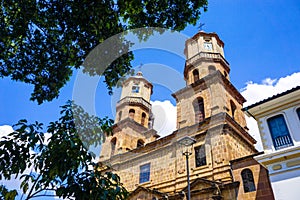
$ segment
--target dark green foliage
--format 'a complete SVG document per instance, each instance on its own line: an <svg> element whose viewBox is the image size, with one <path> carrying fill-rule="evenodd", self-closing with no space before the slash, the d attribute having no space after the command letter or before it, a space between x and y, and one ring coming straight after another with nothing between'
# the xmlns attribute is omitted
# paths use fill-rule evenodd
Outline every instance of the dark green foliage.
<svg viewBox="0 0 300 200"><path fill-rule="evenodd" d="M9 191L5 186L1 185L0 186L0 200L14 200L17 195L17 191L15 190L13 190Z"/></svg>
<svg viewBox="0 0 300 200"><path fill-rule="evenodd" d="M51 122L46 131L48 135L51 134L50 138L46 141L44 131L41 123L28 124L26 120L21 120L14 126L15 131L7 136L2 138L0 142L0 179L4 178L9 180L13 177L19 177L22 181L20 188L28 199L45 195L41 192L47 191L51 191L59 197L82 199L125 199L127 192L121 185L119 177L111 172L103 173L95 170L97 165L93 160L93 154L87 150L89 145L95 145L95 140L97 144L103 141L103 131L109 131L112 121L91 116L84 112L82 108L69 102L64 106L62 106L61 117L58 121ZM8 191L2 188L1 193L6 198ZM84 138L84 142L79 138ZM85 136L86 132L90 134ZM75 128L82 127L79 129Z"/></svg>
<svg viewBox="0 0 300 200"><path fill-rule="evenodd" d="M101 44L109 38L125 31L137 28L152 27L164 28L178 31L183 30L189 23L194 25L200 16L200 8L207 9L207 0L94 0L75 0L71 1L59 0L28 0L24 1L16 0L0 0L0 77L8 77L12 79L33 85L34 89L31 95L31 100L36 101L40 104L58 97L60 90L70 78L74 69L82 67L84 72L92 76L103 74L109 93L126 72L130 72L133 53L128 51L132 44L121 35L109 44L109 48L100 53L103 66L92 63L83 63L89 54L97 45ZM21 120L14 126L15 131L7 136L0 139L0 179L9 179L19 177L22 181L20 187L27 199L46 195L42 191L52 191L56 196L73 199L97 199L110 200L126 198L127 192L120 182L119 177L112 173L102 173L94 169L98 166L93 161L93 154L87 150L90 145L97 145L103 141L103 132L109 133L113 122L107 118L102 119L88 115L79 107L69 102L62 109L61 113L62 117L57 121L53 122L44 131L42 123L29 124L26 120ZM17 194L16 190L9 191L4 186L0 186L0 199L14 199ZM153 32L153 29L137 29L133 32L142 40L146 40ZM45 132L51 134L50 139L45 139ZM164 31L160 28L159 33Z"/></svg>
<svg viewBox="0 0 300 200"><path fill-rule="evenodd" d="M76 0L72 1L56 0L28 0L24 1L16 0L2 0L0 12L0 77L9 77L14 80L31 84L35 87L30 100L35 100L40 104L58 97L60 90L70 78L74 68L78 69L90 51L111 36L133 28L150 27L157 27L181 31L189 24L195 24L199 18L201 6L206 11L207 0L146 0ZM134 58L131 52L127 53L131 43L120 38L121 45L112 45L112 49L120 54L113 54L113 62L104 67L94 66L85 67L84 71L92 75L104 75L106 85L110 92L119 79L131 68L130 61ZM141 38L147 38L148 33L139 30L135 32Z"/></svg>

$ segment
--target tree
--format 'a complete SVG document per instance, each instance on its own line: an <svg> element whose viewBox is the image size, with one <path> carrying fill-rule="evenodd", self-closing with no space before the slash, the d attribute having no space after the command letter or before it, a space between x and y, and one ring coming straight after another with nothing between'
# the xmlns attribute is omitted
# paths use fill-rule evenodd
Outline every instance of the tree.
<svg viewBox="0 0 300 200"><path fill-rule="evenodd" d="M24 1L16 0L6 1L2 0L0 12L0 77L9 77L13 80L31 84L35 87L30 98L40 104L58 97L60 89L66 84L75 69L79 69L90 51L107 39L114 35L131 29L145 27L159 27L178 31L183 30L189 23L194 25L200 16L200 8L207 9L207 0L97 0L75 0L71 1L59 0L28 0ZM56 196L73 199L125 199L128 193L122 185L118 176L109 172L104 174L96 170L97 164L93 162L93 155L87 150L89 145L100 143L103 139L102 131L108 131L112 121L106 118L101 119L87 114L80 107L74 106L69 101L62 109L62 117L48 126L46 132L52 134L49 139L45 140L43 125L39 123L30 124L25 120L21 120L15 126L15 131L0 141L0 178L10 179L14 176L20 176L22 180L21 188L27 199L40 196L43 191L52 191ZM131 69L131 61L134 57L132 52L124 54L132 44L123 38L119 38L122 45L116 45L118 55L113 55L114 61L108 66L104 72L96 65L83 66L83 70L90 75L104 75L106 85L110 93L120 78ZM0 198L13 199L16 195L16 190L9 191L2 185L0 191ZM142 32L135 32L140 39L145 39L152 33ZM83 135L89 139L84 141L79 139Z"/></svg>
<svg viewBox="0 0 300 200"><path fill-rule="evenodd" d="M106 118L102 119L90 115L84 112L82 108L73 104L70 100L65 106L62 106L61 117L58 121L51 122L45 132L52 135L46 140L43 128L41 123L28 124L26 120L21 120L15 126L15 131L0 140L0 179L4 178L10 180L13 176L18 177L22 180L20 187L27 199L43 196L57 196L69 199L104 199L102 200L126 199L127 192L120 182L120 178L115 174L108 172L104 173L97 170L98 164L93 161L94 155L87 150L90 145L103 140L103 136L102 131L109 132L112 121ZM16 190L8 191L3 185L0 189L0 194L5 199L13 199L16 194ZM85 141L81 140L80 136L85 136ZM49 191L53 193L44 194L44 191Z"/></svg>
<svg viewBox="0 0 300 200"><path fill-rule="evenodd" d="M0 186L0 199L2 200L6 199L4 200L14 200L17 195L17 191L15 190L13 190L9 191L5 186L1 185Z"/></svg>
<svg viewBox="0 0 300 200"><path fill-rule="evenodd" d="M35 86L30 99L36 101L40 104L58 97L59 91L66 83L72 74L73 69L78 69L81 65L88 53L100 43L112 36L130 29L145 27L157 27L181 31L189 24L195 24L200 16L200 8L207 9L207 0L146 0L76 0L72 1L56 0L30 0L24 1L12 0L10 1L1 1L0 17L0 77L9 77L14 80L28 83ZM107 88L111 92L112 88L117 82L131 67L130 62L133 58L132 51L121 56L117 57L103 73L99 70L99 66L94 66L84 70L91 75L104 75ZM123 40L123 46L118 50L121 52L126 52L130 46L130 42ZM139 37L144 39L144 33L139 33Z"/></svg>

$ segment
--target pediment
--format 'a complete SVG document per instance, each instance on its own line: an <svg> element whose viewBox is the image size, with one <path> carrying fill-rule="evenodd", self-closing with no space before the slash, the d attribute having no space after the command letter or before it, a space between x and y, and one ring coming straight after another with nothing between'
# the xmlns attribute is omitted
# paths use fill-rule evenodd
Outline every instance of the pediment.
<svg viewBox="0 0 300 200"><path fill-rule="evenodd" d="M156 190L154 190L142 187L137 187L136 189L129 194L128 200L145 200L160 199L163 195L163 194Z"/></svg>
<svg viewBox="0 0 300 200"><path fill-rule="evenodd" d="M216 188L216 184L217 185L221 184L216 182L217 181L212 181L201 178L197 178L197 179L193 181L190 185L191 189L191 191L200 191L211 190ZM185 192L187 192L187 187L182 190Z"/></svg>

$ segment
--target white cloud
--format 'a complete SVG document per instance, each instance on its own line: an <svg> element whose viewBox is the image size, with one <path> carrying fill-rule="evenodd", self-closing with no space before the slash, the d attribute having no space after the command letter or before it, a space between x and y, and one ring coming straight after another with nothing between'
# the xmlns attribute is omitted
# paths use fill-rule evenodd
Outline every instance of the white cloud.
<svg viewBox="0 0 300 200"><path fill-rule="evenodd" d="M265 79L261 82L265 85L269 85L273 86L273 84L278 80L276 79L267 78Z"/></svg>
<svg viewBox="0 0 300 200"><path fill-rule="evenodd" d="M290 89L292 88L300 85L300 72L298 72L288 76L279 78L280 79L275 79L267 78L262 81L262 83L254 83L250 81L246 83L246 87L242 89L242 94L247 100L247 102L243 106L247 106L267 98Z"/></svg>
<svg viewBox="0 0 300 200"><path fill-rule="evenodd" d="M171 134L175 129L176 131L176 123L177 113L176 106L175 106L168 100L164 100L166 101L156 101L152 102L151 100L152 107L152 111L154 115L155 119L154 120L154 124L153 128L156 130L161 137Z"/></svg>
<svg viewBox="0 0 300 200"><path fill-rule="evenodd" d="M297 72L285 77L282 77L278 79L275 79L267 78L262 81L262 83L254 83L250 81L245 84L247 84L245 88L243 88L241 94L245 97L247 101L244 105L244 107L248 106L277 94L281 93L285 91L293 88L300 85L300 72ZM250 118L246 116L247 125L249 129L249 133L257 140L256 148L261 151L263 150L262 144L259 132L256 121L252 118Z"/></svg>
<svg viewBox="0 0 300 200"><path fill-rule="evenodd" d="M300 72L298 72L288 76L275 79L268 78L264 79L261 83L255 83L252 81L246 82L246 87L242 89L242 94L246 99L247 101L244 106L248 106L262 100L300 85ZM158 133L162 137L172 133L176 128L176 122L177 114L176 107L168 100L163 101L155 101L151 102L152 106L152 110L155 118L154 123L154 128ZM249 129L249 134L257 140L257 144L255 146L259 151L263 150L262 144L257 124L255 120L246 116L247 125Z"/></svg>
<svg viewBox="0 0 300 200"><path fill-rule="evenodd" d="M10 133L12 133L14 131L12 127L8 125L3 125L1 126L0 127L0 138L9 134Z"/></svg>

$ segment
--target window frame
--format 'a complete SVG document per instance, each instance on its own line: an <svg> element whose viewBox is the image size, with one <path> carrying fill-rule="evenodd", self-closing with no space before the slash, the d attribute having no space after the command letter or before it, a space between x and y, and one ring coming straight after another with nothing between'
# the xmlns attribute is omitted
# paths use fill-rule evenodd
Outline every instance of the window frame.
<svg viewBox="0 0 300 200"><path fill-rule="evenodd" d="M136 84L132 86L131 92L134 93L139 93L140 89L140 86Z"/></svg>
<svg viewBox="0 0 300 200"><path fill-rule="evenodd" d="M150 173L151 167L150 163L147 163L140 166L139 182L140 184L145 183L150 181Z"/></svg>
<svg viewBox="0 0 300 200"><path fill-rule="evenodd" d="M145 126L143 125L145 125L146 117L146 113L144 112L142 112L141 119L141 125Z"/></svg>
<svg viewBox="0 0 300 200"><path fill-rule="evenodd" d="M256 188L254 179L252 170L251 170L248 168L241 170L241 175L243 184L243 188L245 193L256 191Z"/></svg>
<svg viewBox="0 0 300 200"><path fill-rule="evenodd" d="M206 166L207 164L207 159L205 145L203 145L205 144L194 147L195 159L195 165L196 169L198 167ZM199 156L201 155L205 155L203 157ZM199 158L199 162L198 160Z"/></svg>
<svg viewBox="0 0 300 200"><path fill-rule="evenodd" d="M117 139L118 138L114 137L110 140L111 148L111 156L115 155L116 148L117 144Z"/></svg>
<svg viewBox="0 0 300 200"><path fill-rule="evenodd" d="M235 120L235 116L237 108L237 107L233 101L231 99L230 101L230 106L232 118L233 119Z"/></svg>
<svg viewBox="0 0 300 200"><path fill-rule="evenodd" d="M129 118L134 119L135 115L135 109L129 109L129 110L128 114Z"/></svg>
<svg viewBox="0 0 300 200"><path fill-rule="evenodd" d="M266 121L270 134L275 150L279 150L284 148L289 147L294 145L293 142L287 122L285 117L284 114L280 113L280 114L275 115L266 119ZM276 134L275 132L276 128L278 130L279 130ZM284 128L287 131L283 131ZM282 123L280 126L279 123ZM280 119L281 121L281 122L279 121ZM285 134L282 133L286 132L285 133Z"/></svg>
<svg viewBox="0 0 300 200"><path fill-rule="evenodd" d="M195 99L193 103L193 107L195 116L194 115L195 119L195 123L199 123L204 121L205 119L205 110L204 99L201 97L199 97Z"/></svg>
<svg viewBox="0 0 300 200"><path fill-rule="evenodd" d="M199 70L198 69L195 69L192 71L193 77L194 84L196 82L200 79Z"/></svg>

